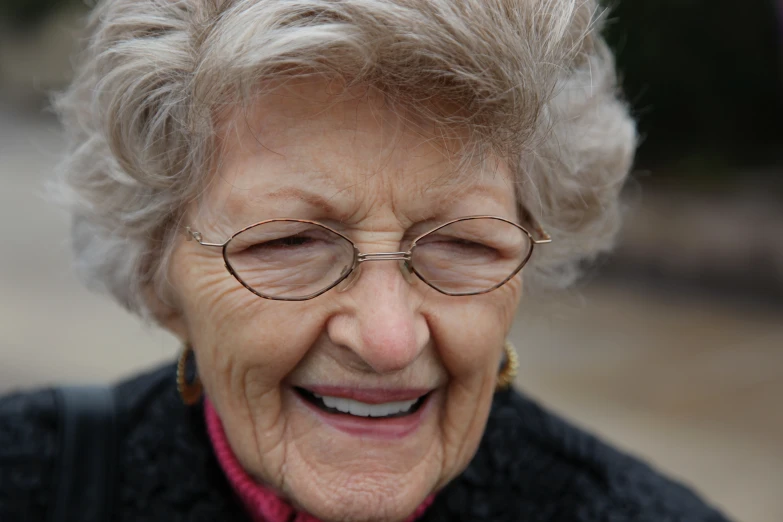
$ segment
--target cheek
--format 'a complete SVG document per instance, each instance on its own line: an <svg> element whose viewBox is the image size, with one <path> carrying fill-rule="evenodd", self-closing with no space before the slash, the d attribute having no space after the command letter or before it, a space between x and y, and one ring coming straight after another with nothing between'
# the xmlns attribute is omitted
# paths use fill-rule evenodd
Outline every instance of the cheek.
<svg viewBox="0 0 783 522"><path fill-rule="evenodd" d="M481 380L485 374L495 372L506 337L512 325L521 294L521 278L515 278L505 286L488 294L463 298L450 297L439 301L430 318L430 327L444 365L454 380Z"/></svg>
<svg viewBox="0 0 783 522"><path fill-rule="evenodd" d="M444 465L441 486L460 473L469 463L477 448L484 430L494 391L505 339L513 321L515 309L520 297L521 282L516 278L505 286L489 294L462 299L450 297L437 302L432 309L429 319L430 328L441 360L449 376L449 383L446 389L444 408L441 418L441 430Z"/></svg>
<svg viewBox="0 0 783 522"><path fill-rule="evenodd" d="M280 384L304 356L309 348L322 332L327 317L315 301L299 303L266 300L253 294L239 284L220 263L211 262L200 269L195 262L189 272L188 285L179 292L189 339L196 353L200 373L208 392L230 390L230 395L239 395L249 398L261 396L279 388Z"/></svg>

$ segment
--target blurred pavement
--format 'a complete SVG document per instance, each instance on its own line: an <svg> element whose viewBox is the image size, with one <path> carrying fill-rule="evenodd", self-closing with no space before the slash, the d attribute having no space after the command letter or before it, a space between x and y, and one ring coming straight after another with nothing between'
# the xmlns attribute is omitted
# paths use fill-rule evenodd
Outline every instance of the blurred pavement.
<svg viewBox="0 0 783 522"><path fill-rule="evenodd" d="M696 487L741 522L779 522L783 520L783 348L783 310L659 290L627 280L610 283L598 280L562 294L529 298L521 311L512 336L521 354L522 367L518 385L554 409ZM147 328L106 299L81 289L69 267L67 215L43 199L43 189L62 144L52 117L34 117L0 105L0 229L4 241L0 250L0 392L52 383L112 380L175 356L177 346L172 336Z"/></svg>

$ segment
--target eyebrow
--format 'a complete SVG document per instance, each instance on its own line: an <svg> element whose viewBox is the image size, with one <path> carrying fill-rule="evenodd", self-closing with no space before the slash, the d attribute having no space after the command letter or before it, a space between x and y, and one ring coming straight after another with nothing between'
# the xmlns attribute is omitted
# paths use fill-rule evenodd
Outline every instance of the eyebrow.
<svg viewBox="0 0 783 522"><path fill-rule="evenodd" d="M340 213L335 205L328 199L318 194L292 186L287 186L269 193L260 194L252 199L263 201L268 199L298 202L303 202L312 207L320 210L330 215L336 215Z"/></svg>
<svg viewBox="0 0 783 522"><path fill-rule="evenodd" d="M265 204L271 200L298 203L303 203L341 221L348 218L349 214L333 202L333 198L328 198L312 191L294 186L285 186L270 192L263 192L252 194L251 199L257 204ZM473 185L466 191L476 196L485 198L496 203L502 203L501 191L496 188L482 185ZM455 194L442 195L439 207L444 203L453 202Z"/></svg>
<svg viewBox="0 0 783 522"><path fill-rule="evenodd" d="M482 197L484 197L498 203L503 203L503 197L505 196L505 192L496 187L491 187L484 185L472 185L463 192Z"/></svg>
<svg viewBox="0 0 783 522"><path fill-rule="evenodd" d="M458 199L467 195L488 200L494 203L503 205L506 195L511 191L513 198L513 188L509 188L509 192L504 191L498 187L490 186L482 184L472 184L464 188L455 187L453 190L446 191L440 195L440 200L448 205L454 202L455 199Z"/></svg>

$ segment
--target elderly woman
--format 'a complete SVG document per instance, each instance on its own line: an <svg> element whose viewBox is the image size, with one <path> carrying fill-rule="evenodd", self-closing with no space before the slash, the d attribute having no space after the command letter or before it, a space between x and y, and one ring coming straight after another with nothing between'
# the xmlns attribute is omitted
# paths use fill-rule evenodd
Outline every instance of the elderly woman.
<svg viewBox="0 0 783 522"><path fill-rule="evenodd" d="M48 390L5 397L0 404L0 521L261 521L723 521L723 517L685 489L550 414L508 387L518 363L507 337L522 293L540 282L566 283L575 277L577 263L609 248L618 223L618 192L631 164L636 134L626 106L617 99L612 57L597 32L601 12L587 0L105 0L92 13L89 40L73 85L57 102L71 145L60 174L73 217L74 248L81 272L125 307L173 332L184 346L179 362L104 390Z"/></svg>

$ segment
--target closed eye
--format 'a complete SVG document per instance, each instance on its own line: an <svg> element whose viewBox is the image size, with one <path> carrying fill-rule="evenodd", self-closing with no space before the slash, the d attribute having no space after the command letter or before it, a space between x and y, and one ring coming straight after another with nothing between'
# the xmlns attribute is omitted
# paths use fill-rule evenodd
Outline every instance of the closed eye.
<svg viewBox="0 0 783 522"><path fill-rule="evenodd" d="M291 236L287 237L265 242L254 246L258 246L266 248L283 248L303 246L316 241L314 238L303 236Z"/></svg>

